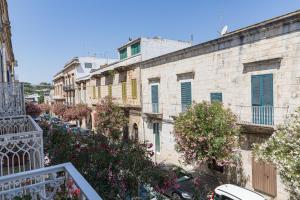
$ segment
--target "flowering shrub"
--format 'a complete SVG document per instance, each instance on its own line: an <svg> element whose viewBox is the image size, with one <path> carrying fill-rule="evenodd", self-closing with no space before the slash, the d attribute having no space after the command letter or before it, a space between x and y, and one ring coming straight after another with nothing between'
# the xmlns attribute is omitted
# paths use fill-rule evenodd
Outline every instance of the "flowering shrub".
<svg viewBox="0 0 300 200"><path fill-rule="evenodd" d="M63 119L66 121L79 120L80 118L78 114L78 112L76 108L77 107L71 106L73 107L69 107L64 111L63 115Z"/></svg>
<svg viewBox="0 0 300 200"><path fill-rule="evenodd" d="M54 104L53 107L53 112L58 116L63 117L63 115L65 111L67 108L67 106L61 103L56 103L58 104Z"/></svg>
<svg viewBox="0 0 300 200"><path fill-rule="evenodd" d="M37 104L30 102L31 103L26 103L26 114L31 116L34 117L38 117L41 113L42 112L40 108Z"/></svg>
<svg viewBox="0 0 300 200"><path fill-rule="evenodd" d="M279 126L278 128L268 140L261 144L254 144L254 154L257 158L262 160L266 162L273 163L276 167L279 172L281 178L287 187L291 195L295 199L300 199L300 108L289 116L283 125Z"/></svg>
<svg viewBox="0 0 300 200"><path fill-rule="evenodd" d="M98 104L96 108L96 118L95 120L98 132L99 132L115 139L119 138L121 136L123 127L127 125L128 121L127 117L125 115L124 110L115 104L113 102L111 98L107 97Z"/></svg>
<svg viewBox="0 0 300 200"><path fill-rule="evenodd" d="M49 134L48 141L45 142L45 147L47 150L52 164L57 164L65 162L72 162L103 199L125 199L129 196L137 196L137 189L139 184L144 183L150 184L154 188L160 191L165 191L172 181L168 179L170 175L165 172L163 173L159 165L155 164L151 159L152 151L150 150L151 144L139 144L133 141L116 140L112 140L100 134L93 135L85 137L68 133L64 133L55 129Z"/></svg>
<svg viewBox="0 0 300 200"><path fill-rule="evenodd" d="M42 112L45 113L49 113L51 109L51 106L49 104L43 103L41 104L39 104L39 106Z"/></svg>
<svg viewBox="0 0 300 200"><path fill-rule="evenodd" d="M239 129L236 123L236 117L229 109L225 109L221 104L217 103L210 104L206 102L192 105L186 112L181 114L175 121L175 139L177 144L176 147L177 151L183 154L184 161L188 164L192 164L194 163L199 164L203 162L213 163L214 161L219 165L226 165L231 163L232 159L235 155L234 150L237 146L237 137L239 134Z"/></svg>

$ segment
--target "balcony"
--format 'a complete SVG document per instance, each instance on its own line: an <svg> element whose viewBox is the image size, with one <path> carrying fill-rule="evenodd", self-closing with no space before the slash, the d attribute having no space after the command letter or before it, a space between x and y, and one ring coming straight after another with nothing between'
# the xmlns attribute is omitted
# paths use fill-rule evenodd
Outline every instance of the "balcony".
<svg viewBox="0 0 300 200"><path fill-rule="evenodd" d="M44 161L43 148L43 139L42 130L30 116L14 116L12 117L8 117L0 118L0 157L2 165L0 167L0 175L3 176L10 174L17 173L34 169L40 168L44 166L43 159Z"/></svg>
<svg viewBox="0 0 300 200"><path fill-rule="evenodd" d="M63 90L66 92L70 91L74 91L75 89L75 88L74 84L69 84L71 85L67 85L63 86Z"/></svg>
<svg viewBox="0 0 300 200"><path fill-rule="evenodd" d="M76 169L71 163L67 163L59 165L43 168L32 170L31 171L18 173L0 177L0 199L14 199L14 197L28 195L32 197L32 199L56 199L57 193L62 193L67 196L71 199L90 200L101 200L100 196L96 192L89 184L85 179Z"/></svg>
<svg viewBox="0 0 300 200"><path fill-rule="evenodd" d="M24 91L22 83L0 83L0 115L1 117L19 115L23 115L26 113L25 112Z"/></svg>
<svg viewBox="0 0 300 200"><path fill-rule="evenodd" d="M237 106L233 111L237 114L238 118L240 124L244 124L262 126L268 126L272 127L277 125L283 122L285 118L288 113L288 107L284 107L264 106Z"/></svg>
<svg viewBox="0 0 300 200"><path fill-rule="evenodd" d="M143 113L149 117L155 118L162 119L163 115L163 104L157 103L144 103L143 106Z"/></svg>

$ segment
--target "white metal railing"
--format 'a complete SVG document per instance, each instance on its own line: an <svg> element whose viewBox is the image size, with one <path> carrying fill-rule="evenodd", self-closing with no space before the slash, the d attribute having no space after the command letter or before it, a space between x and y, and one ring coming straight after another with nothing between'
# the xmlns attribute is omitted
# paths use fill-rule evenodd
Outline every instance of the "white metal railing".
<svg viewBox="0 0 300 200"><path fill-rule="evenodd" d="M157 103L143 103L143 112L146 113L161 114L163 113L163 104Z"/></svg>
<svg viewBox="0 0 300 200"><path fill-rule="evenodd" d="M285 117L288 113L288 107L284 107L264 106L236 106L236 108L233 108L233 113L237 114L239 122L245 124L265 125L269 125L272 126L277 125L283 122Z"/></svg>
<svg viewBox="0 0 300 200"><path fill-rule="evenodd" d="M30 116L22 116L17 116L0 118L0 176L4 176L10 174L26 171L43 167L44 165L43 140L42 130Z"/></svg>
<svg viewBox="0 0 300 200"><path fill-rule="evenodd" d="M23 83L7 83L1 82L0 85L0 117L10 116L19 115L24 115L25 113L24 91Z"/></svg>
<svg viewBox="0 0 300 200"><path fill-rule="evenodd" d="M32 197L32 199L37 199L46 200L55 199L57 193L62 191L68 197L72 199L89 200L101 200L101 198L88 182L86 180L76 169L71 163L66 163L58 165L52 166L19 173L0 177L0 200L12 200L14 197L28 195Z"/></svg>

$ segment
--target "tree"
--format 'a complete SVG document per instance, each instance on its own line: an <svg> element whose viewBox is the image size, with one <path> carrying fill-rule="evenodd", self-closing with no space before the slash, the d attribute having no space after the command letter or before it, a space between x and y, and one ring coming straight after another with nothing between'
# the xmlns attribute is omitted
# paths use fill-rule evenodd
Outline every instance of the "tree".
<svg viewBox="0 0 300 200"><path fill-rule="evenodd" d="M65 110L66 112L67 106L61 103L57 103L53 105L53 112L58 116L63 117Z"/></svg>
<svg viewBox="0 0 300 200"><path fill-rule="evenodd" d="M263 143L254 145L254 154L257 159L274 164L279 172L281 178L287 187L290 193L292 198L296 199L300 199L300 107L294 113L287 117L284 124L280 125L270 138Z"/></svg>
<svg viewBox="0 0 300 200"><path fill-rule="evenodd" d="M101 103L96 106L96 119L95 119L98 132L113 138L118 139L122 134L122 129L126 126L128 122L128 118L126 117L123 109L117 105L113 103L112 99L108 97L105 98L105 99L101 101Z"/></svg>
<svg viewBox="0 0 300 200"><path fill-rule="evenodd" d="M239 129L236 123L236 117L229 109L225 109L220 103L215 103L211 104L207 102L202 102L191 106L186 112L179 115L175 122L175 130L176 150L183 154L183 159L188 164L199 164L205 162L212 164L215 163L220 166L229 164L233 162L235 155L234 151L237 146L237 137L239 134Z"/></svg>
<svg viewBox="0 0 300 200"><path fill-rule="evenodd" d="M49 104L43 103L41 104L39 104L39 106L42 112L45 113L49 113L51 109L51 106Z"/></svg>
<svg viewBox="0 0 300 200"><path fill-rule="evenodd" d="M67 108L64 112L63 117L65 121L78 120L82 120L83 118L87 118L90 114L92 110L86 105L84 104L77 104L76 106L72 106Z"/></svg>
<svg viewBox="0 0 300 200"><path fill-rule="evenodd" d="M36 117L38 117L41 113L42 112L40 108L37 104L30 102L31 103L26 103L26 108L25 106L26 110L26 114L31 116L35 118Z"/></svg>

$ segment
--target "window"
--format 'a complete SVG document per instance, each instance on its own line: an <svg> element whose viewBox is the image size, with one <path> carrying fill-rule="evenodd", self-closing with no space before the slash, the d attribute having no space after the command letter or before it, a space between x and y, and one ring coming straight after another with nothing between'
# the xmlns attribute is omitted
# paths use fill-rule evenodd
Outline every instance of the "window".
<svg viewBox="0 0 300 200"><path fill-rule="evenodd" d="M210 96L211 103L217 102L222 103L222 93L211 93Z"/></svg>
<svg viewBox="0 0 300 200"><path fill-rule="evenodd" d="M120 60L127 58L127 48L125 48L119 51L120 56Z"/></svg>
<svg viewBox="0 0 300 200"><path fill-rule="evenodd" d="M181 102L182 112L185 112L190 105L191 105L192 101L191 86L191 82L181 82Z"/></svg>
<svg viewBox="0 0 300 200"><path fill-rule="evenodd" d="M159 123L153 123L153 133L155 136L155 152L160 152L160 136L159 127Z"/></svg>
<svg viewBox="0 0 300 200"><path fill-rule="evenodd" d="M127 96L126 83L127 82L122 82L122 99L125 100L126 100Z"/></svg>
<svg viewBox="0 0 300 200"><path fill-rule="evenodd" d="M251 86L252 108L252 122L256 124L261 124L272 125L274 124L274 120L273 97L273 74L265 74L263 75L253 75L251 78Z"/></svg>
<svg viewBox="0 0 300 200"><path fill-rule="evenodd" d="M158 90L158 86L156 83L155 85L151 85L151 96L152 108L152 112L154 113L158 113L159 111L159 101Z"/></svg>
<svg viewBox="0 0 300 200"><path fill-rule="evenodd" d="M96 87L94 85L92 88L92 96L94 100L96 97Z"/></svg>
<svg viewBox="0 0 300 200"><path fill-rule="evenodd" d="M139 53L140 53L140 42L139 42L137 43L136 43L132 45L131 46L131 55L135 55Z"/></svg>
<svg viewBox="0 0 300 200"><path fill-rule="evenodd" d="M131 86L132 98L135 99L137 98L137 83L136 79L132 79L131 82Z"/></svg>
<svg viewBox="0 0 300 200"><path fill-rule="evenodd" d="M111 97L112 97L112 85L108 85L108 96Z"/></svg>
<svg viewBox="0 0 300 200"><path fill-rule="evenodd" d="M92 68L92 63L85 63L85 68Z"/></svg>

